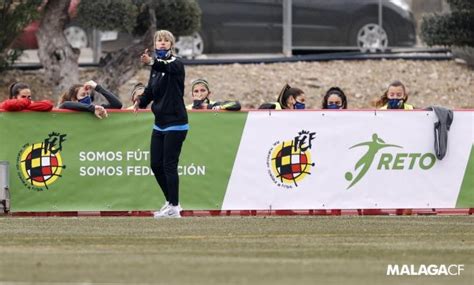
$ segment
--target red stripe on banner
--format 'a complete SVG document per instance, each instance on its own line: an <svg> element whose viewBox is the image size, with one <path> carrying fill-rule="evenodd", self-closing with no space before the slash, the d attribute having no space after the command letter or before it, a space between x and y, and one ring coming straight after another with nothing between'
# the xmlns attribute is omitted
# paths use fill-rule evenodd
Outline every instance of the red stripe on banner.
<svg viewBox="0 0 474 285"><path fill-rule="evenodd" d="M364 209L344 210L338 209L324 210L320 209L304 210L186 210L181 212L182 217L201 217L224 216L314 216L374 216L394 215L398 216L405 215L470 215L474 215L474 208L452 209L436 209ZM153 217L153 211L75 211L53 212L10 212L6 216L17 217Z"/></svg>

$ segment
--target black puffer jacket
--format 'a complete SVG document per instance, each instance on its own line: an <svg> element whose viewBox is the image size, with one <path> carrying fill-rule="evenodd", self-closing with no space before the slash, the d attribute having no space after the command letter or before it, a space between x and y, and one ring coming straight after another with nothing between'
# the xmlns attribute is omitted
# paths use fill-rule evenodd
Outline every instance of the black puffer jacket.
<svg viewBox="0 0 474 285"><path fill-rule="evenodd" d="M179 58L173 56L167 60L161 60L155 59L151 69L150 78L144 93L140 98L139 107L146 108L149 103L153 101L151 108L155 116L155 125L161 128L166 128L172 126L183 125L188 123L188 118L184 101L184 90L185 72L184 65Z"/></svg>

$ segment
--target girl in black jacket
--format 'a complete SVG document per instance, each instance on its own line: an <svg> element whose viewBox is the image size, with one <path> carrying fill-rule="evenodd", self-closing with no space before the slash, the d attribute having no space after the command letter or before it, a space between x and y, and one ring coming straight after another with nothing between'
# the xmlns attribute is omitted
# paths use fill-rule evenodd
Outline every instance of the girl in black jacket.
<svg viewBox="0 0 474 285"><path fill-rule="evenodd" d="M111 92L101 86L94 81L90 80L83 85L79 84L76 84L72 86L61 96L59 108L62 109L66 109L78 111L90 112L95 114L99 119L106 118L108 115L106 109L122 109L122 104L117 96ZM92 91L94 90L103 95L108 102L108 103L100 105L93 104L94 98Z"/></svg>
<svg viewBox="0 0 474 285"><path fill-rule="evenodd" d="M151 66L150 78L142 96L138 97L134 103L135 112L140 108L146 108L149 103L153 102L151 108L155 116L150 149L151 167L157 181L164 194L166 201L163 207L153 214L155 218L180 218L179 189L178 163L181 149L189 128L188 123L188 118L184 102L184 92L185 72L183 63L174 54L175 39L171 32L164 30L156 31L154 38L155 52L153 56L148 55L148 49L141 55L141 62Z"/></svg>

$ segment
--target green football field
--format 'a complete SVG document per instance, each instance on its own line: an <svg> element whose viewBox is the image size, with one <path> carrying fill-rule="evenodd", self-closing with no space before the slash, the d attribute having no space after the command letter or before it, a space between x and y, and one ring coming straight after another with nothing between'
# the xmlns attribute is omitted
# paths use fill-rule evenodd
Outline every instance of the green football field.
<svg viewBox="0 0 474 285"><path fill-rule="evenodd" d="M361 284L474 284L474 218L469 216L336 216L272 217L198 217L173 220L156 220L144 217L26 218L0 217L0 284L119 284ZM464 264L464 271L458 276L386 276L387 264L438 264Z"/></svg>

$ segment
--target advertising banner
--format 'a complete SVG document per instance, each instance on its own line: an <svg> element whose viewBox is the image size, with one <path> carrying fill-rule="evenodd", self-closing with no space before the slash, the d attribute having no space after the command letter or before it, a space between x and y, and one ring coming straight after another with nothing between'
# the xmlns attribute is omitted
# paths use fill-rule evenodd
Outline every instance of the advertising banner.
<svg viewBox="0 0 474 285"><path fill-rule="evenodd" d="M151 210L160 208L164 201L163 195L149 167L149 147L154 119L150 112L142 112L136 115L130 112L118 112L110 113L107 119L99 120L89 113L0 113L0 160L9 161L11 166L10 173L11 211L64 211ZM183 149L179 164L181 205L188 209L220 209L244 126L247 113L200 113L190 115L190 128Z"/></svg>
<svg viewBox="0 0 474 285"><path fill-rule="evenodd" d="M345 209L364 208L452 208L456 206L472 147L472 112L456 112L454 122L449 133L447 157L438 161L434 153L434 124L437 120L435 113L422 111L408 112L364 112L360 111L336 112L286 112L267 112L250 112L224 201L223 209L233 210L242 209ZM466 180L465 191L470 193L474 190ZM463 200L472 195L466 193ZM458 205L468 206L461 201ZM472 182L472 171L469 175Z"/></svg>
<svg viewBox="0 0 474 285"><path fill-rule="evenodd" d="M434 135L433 124L438 120L433 112L424 111L402 112L378 111L305 111L301 112L279 111L254 111L250 112L189 112L190 127L179 162L180 186L180 200L183 208L191 210L338 209L431 208L474 208L473 111L457 111L449 133L447 156L439 161L434 154ZM12 113L0 112L0 160L10 162L11 211L15 212L26 211L110 211L155 210L163 204L163 196L149 166L149 147L154 115L146 111L135 115L130 112L111 112L107 119L99 120L89 113L63 112L40 113L30 112Z"/></svg>

